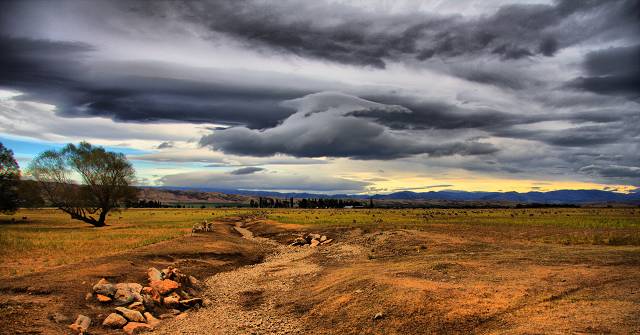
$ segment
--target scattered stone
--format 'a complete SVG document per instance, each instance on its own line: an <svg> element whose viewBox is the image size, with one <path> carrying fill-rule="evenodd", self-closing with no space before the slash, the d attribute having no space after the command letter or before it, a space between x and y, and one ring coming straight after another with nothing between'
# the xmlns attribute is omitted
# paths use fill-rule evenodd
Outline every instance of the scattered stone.
<svg viewBox="0 0 640 335"><path fill-rule="evenodd" d="M145 312L144 315L145 318L147 323L153 327L157 327L157 325L159 325L161 321L153 316L151 313L147 312Z"/></svg>
<svg viewBox="0 0 640 335"><path fill-rule="evenodd" d="M193 299L188 299L179 301L179 303L182 307L187 309L190 308L197 306L202 306L203 302L203 299L199 298L191 298Z"/></svg>
<svg viewBox="0 0 640 335"><path fill-rule="evenodd" d="M65 315L61 313L57 312L56 312L48 315L48 318L56 323L65 323L69 321L69 318Z"/></svg>
<svg viewBox="0 0 640 335"><path fill-rule="evenodd" d="M145 310L145 307L143 303L141 302L135 302L130 305L129 305L128 309L137 311L142 312L146 311Z"/></svg>
<svg viewBox="0 0 640 335"><path fill-rule="evenodd" d="M152 268L149 268L147 273L148 277L148 281L151 282L155 281L159 281L163 279L162 273L157 269L154 267L150 267Z"/></svg>
<svg viewBox="0 0 640 335"><path fill-rule="evenodd" d="M96 294L96 298L99 302L103 303L107 303L112 301L112 298L109 297L101 294Z"/></svg>
<svg viewBox="0 0 640 335"><path fill-rule="evenodd" d="M86 333L88 329L91 324L91 319L88 317L81 314L79 314L75 322L71 325L68 327L76 334L86 334Z"/></svg>
<svg viewBox="0 0 640 335"><path fill-rule="evenodd" d="M144 287L142 291L143 299L144 297L148 297L154 302L160 304L162 301L161 296L158 291L150 287ZM144 298L143 301L145 301Z"/></svg>
<svg viewBox="0 0 640 335"><path fill-rule="evenodd" d="M192 233L205 232L210 232L214 230L213 223L205 220L203 222L194 224L192 228Z"/></svg>
<svg viewBox="0 0 640 335"><path fill-rule="evenodd" d="M304 238L300 237L298 237L289 245L294 246L302 246L306 244L307 244L307 242Z"/></svg>
<svg viewBox="0 0 640 335"><path fill-rule="evenodd" d="M142 289L142 285L135 283L119 283L115 285L116 291L114 295L114 303L117 305L124 305L129 304L134 301L143 301L142 297L140 293Z"/></svg>
<svg viewBox="0 0 640 335"><path fill-rule="evenodd" d="M121 328L127 324L127 320L122 316L116 313L112 313L103 321L102 325L106 327L113 328Z"/></svg>
<svg viewBox="0 0 640 335"><path fill-rule="evenodd" d="M374 315L373 320L378 320L384 318L384 314L381 312L379 312Z"/></svg>
<svg viewBox="0 0 640 335"><path fill-rule="evenodd" d="M179 314L174 318L177 320L181 319L185 319L188 315L188 313L186 312L184 312Z"/></svg>
<svg viewBox="0 0 640 335"><path fill-rule="evenodd" d="M194 276L190 276L188 277L190 285L192 286L196 286L200 283L199 282Z"/></svg>
<svg viewBox="0 0 640 335"><path fill-rule="evenodd" d="M314 233L310 233L303 237L298 237L293 240L290 244L290 246L313 247L330 243L332 240L327 238L327 236Z"/></svg>
<svg viewBox="0 0 640 335"><path fill-rule="evenodd" d="M137 322L144 322L145 320L142 314L138 311L131 310L127 308L123 307L118 307L117 306L116 311L125 317L128 321Z"/></svg>
<svg viewBox="0 0 640 335"><path fill-rule="evenodd" d="M164 295L169 293L180 287L180 285L176 282L172 280L168 279L163 279L165 280L158 281L154 281L150 283L150 286L157 291L158 291L159 294Z"/></svg>
<svg viewBox="0 0 640 335"><path fill-rule="evenodd" d="M112 296L115 294L116 290L115 286L107 281L104 277L93 286L93 292L97 294L100 294L108 296Z"/></svg>
<svg viewBox="0 0 640 335"><path fill-rule="evenodd" d="M125 326L123 327L123 331L128 335L132 335L137 334L148 331L153 330L153 327L148 324L144 323L134 322L130 322Z"/></svg>
<svg viewBox="0 0 640 335"><path fill-rule="evenodd" d="M163 304L169 307L173 307L178 306L181 298L180 297L177 293L173 292L171 294L163 298Z"/></svg>

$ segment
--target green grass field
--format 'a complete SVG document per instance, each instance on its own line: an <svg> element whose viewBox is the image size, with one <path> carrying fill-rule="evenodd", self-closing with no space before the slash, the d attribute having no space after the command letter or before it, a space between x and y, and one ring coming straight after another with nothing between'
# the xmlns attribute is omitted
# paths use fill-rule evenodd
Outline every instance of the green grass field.
<svg viewBox="0 0 640 335"><path fill-rule="evenodd" d="M0 270L0 276L11 276L34 272L53 266L75 263L87 259L114 254L181 236L190 232L192 225L205 219L209 220L245 214L257 214L277 222L332 228L359 227L368 231L379 229L427 229L435 227L445 231L449 228L488 229L506 234L518 233L521 238L537 242L571 244L640 245L640 209L633 208L573 209L340 209L214 209L132 209L110 213L107 227L95 228L81 222L69 219L68 215L53 209L20 210L12 216L0 215L0 256L3 260Z"/></svg>

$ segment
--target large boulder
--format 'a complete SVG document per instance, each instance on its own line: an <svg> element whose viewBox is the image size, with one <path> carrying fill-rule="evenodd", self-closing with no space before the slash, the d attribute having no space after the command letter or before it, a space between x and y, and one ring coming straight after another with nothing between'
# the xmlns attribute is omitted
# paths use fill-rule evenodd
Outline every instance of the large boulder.
<svg viewBox="0 0 640 335"><path fill-rule="evenodd" d="M138 311L131 310L127 308L123 307L118 307L117 306L116 311L123 316L129 321L134 322L145 322L145 320L142 314Z"/></svg>
<svg viewBox="0 0 640 335"><path fill-rule="evenodd" d="M112 296L115 294L116 290L115 286L107 281L104 277L93 286L93 291L94 293L99 294L106 296Z"/></svg>
<svg viewBox="0 0 640 335"><path fill-rule="evenodd" d="M122 316L116 313L112 313L103 321L102 325L106 327L113 328L121 328L127 324L127 319L126 319Z"/></svg>
<svg viewBox="0 0 640 335"><path fill-rule="evenodd" d="M134 322L130 322L125 326L123 327L123 331L128 335L132 335L137 334L148 331L153 330L153 327L148 324L144 323Z"/></svg>
<svg viewBox="0 0 640 335"><path fill-rule="evenodd" d="M86 334L86 333L88 329L91 324L91 320L89 317L79 314L75 322L71 325L69 327L74 334Z"/></svg>
<svg viewBox="0 0 640 335"><path fill-rule="evenodd" d="M163 279L165 280L158 281L154 281L150 283L150 287L156 290L159 294L164 295L165 295L175 290L180 287L180 284L172 280L168 279Z"/></svg>

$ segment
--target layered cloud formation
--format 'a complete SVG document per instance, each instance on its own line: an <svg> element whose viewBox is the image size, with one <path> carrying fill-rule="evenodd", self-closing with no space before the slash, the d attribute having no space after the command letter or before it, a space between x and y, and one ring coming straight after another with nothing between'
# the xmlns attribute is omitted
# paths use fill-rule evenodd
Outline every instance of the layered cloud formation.
<svg viewBox="0 0 640 335"><path fill-rule="evenodd" d="M640 6L636 0L595 1L400 1L396 2L306 1L66 1L3 1L0 10L0 91L13 93L0 95L0 130L4 136L59 142L88 139L97 143L126 146L147 151L133 156L147 177L159 183L180 185L211 184L205 178L218 178L218 182L274 189L281 185L318 189L320 184L356 191L401 178L440 177L429 181L437 185L453 185L448 178L488 178L639 186L640 150Z"/></svg>

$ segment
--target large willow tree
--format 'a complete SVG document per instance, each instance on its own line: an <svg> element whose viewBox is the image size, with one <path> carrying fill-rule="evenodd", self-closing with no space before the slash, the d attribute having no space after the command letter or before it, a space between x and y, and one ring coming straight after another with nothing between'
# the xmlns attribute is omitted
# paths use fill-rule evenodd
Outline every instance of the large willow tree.
<svg viewBox="0 0 640 335"><path fill-rule="evenodd" d="M27 170L40 184L48 201L54 206L67 213L74 219L80 220L97 227L105 226L105 221L109 211L134 198L136 193L135 189L131 186L135 177L135 172L131 164L122 153L107 152L104 148L93 146L86 142L81 142L78 146L69 144L59 151L51 150L43 152L34 159Z"/></svg>

